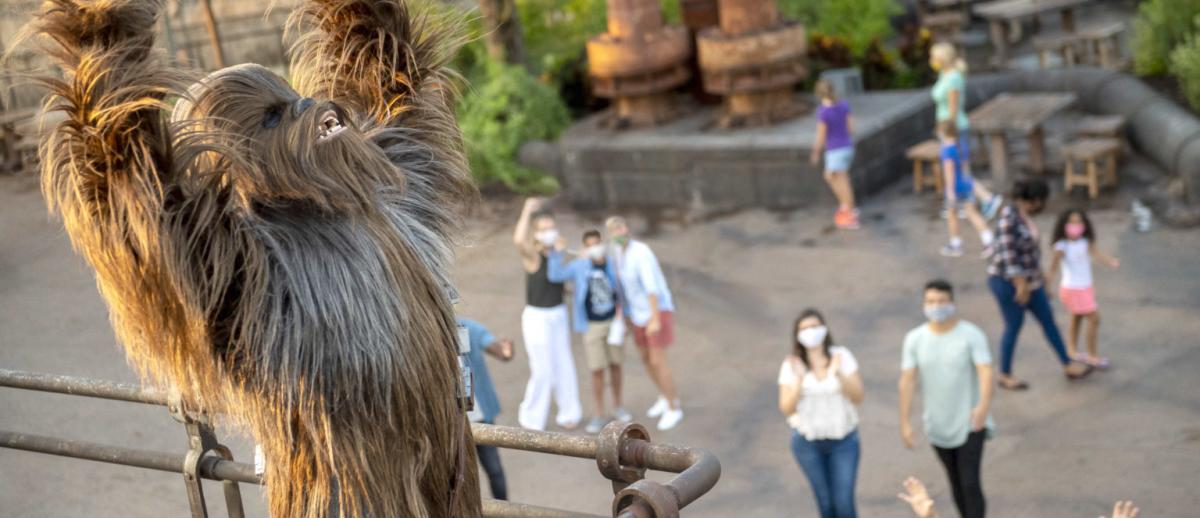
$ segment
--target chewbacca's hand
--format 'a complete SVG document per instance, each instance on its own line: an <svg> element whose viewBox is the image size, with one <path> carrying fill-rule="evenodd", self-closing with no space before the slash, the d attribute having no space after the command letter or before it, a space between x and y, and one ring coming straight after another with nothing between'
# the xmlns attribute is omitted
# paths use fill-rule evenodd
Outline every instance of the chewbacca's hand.
<svg viewBox="0 0 1200 518"><path fill-rule="evenodd" d="M97 47L108 48L127 45L147 52L153 44L155 23L162 4L162 0L48 0L34 23L35 31L48 35L65 47L72 48Z"/></svg>

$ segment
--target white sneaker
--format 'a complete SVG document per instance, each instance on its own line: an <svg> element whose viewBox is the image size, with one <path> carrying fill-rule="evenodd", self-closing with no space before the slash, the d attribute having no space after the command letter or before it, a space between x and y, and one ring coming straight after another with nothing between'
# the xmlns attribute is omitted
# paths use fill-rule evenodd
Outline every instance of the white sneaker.
<svg viewBox="0 0 1200 518"><path fill-rule="evenodd" d="M602 417L596 416L591 419L585 427L585 431L590 434L597 434L608 424L608 420Z"/></svg>
<svg viewBox="0 0 1200 518"><path fill-rule="evenodd" d="M665 398L660 396L654 405L647 410L646 416L650 418L657 418L663 415L669 408L668 402Z"/></svg>
<svg viewBox="0 0 1200 518"><path fill-rule="evenodd" d="M614 420L623 423L628 423L633 420L633 416L629 411L622 407L619 407L614 411L613 416Z"/></svg>
<svg viewBox="0 0 1200 518"><path fill-rule="evenodd" d="M668 409L663 414L657 425L657 429L660 431L666 431L675 428L684 416L682 409Z"/></svg>

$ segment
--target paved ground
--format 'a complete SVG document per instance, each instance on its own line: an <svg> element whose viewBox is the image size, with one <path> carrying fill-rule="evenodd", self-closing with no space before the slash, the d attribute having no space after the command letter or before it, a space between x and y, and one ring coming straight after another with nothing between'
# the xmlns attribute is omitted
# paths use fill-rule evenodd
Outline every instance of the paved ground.
<svg viewBox="0 0 1200 518"><path fill-rule="evenodd" d="M861 430L864 451L859 480L859 502L863 516L904 516L894 496L904 475L915 474L930 482L943 514L953 516L943 476L927 443L910 452L900 446L896 431L895 388L900 341L905 331L920 322L919 287L928 277L947 276L959 285L961 313L996 338L1001 329L995 305L985 289L982 263L975 258L943 259L934 252L943 239L943 223L933 217L934 198L909 195L897 188L865 207L866 229L852 233L831 232L824 210L776 214L753 211L686 227L668 224L648 240L662 259L678 300L678 344L671 352L688 417L676 431L652 434L658 440L712 449L723 462L724 474L716 489L687 511L691 516L813 516L811 493L787 449L788 431L776 409L775 374L787 349L790 320L805 305L824 309L836 337L858 355L867 385ZM1200 506L1200 496L1192 488L1200 461L1200 398L1196 391L1200 297L1200 233L1157 229L1149 234L1132 233L1124 210L1102 208L1093 215L1100 229L1100 244L1125 260L1121 271L1098 271L1099 299L1106 318L1102 331L1103 349L1116 363L1112 371L1073 385L1063 380L1035 326L1025 331L1015 368L1034 384L1027 394L999 393L994 408L999 433L986 449L984 479L993 517L1098 516L1114 498L1136 498L1148 516L1185 516ZM57 223L48 222L36 186L31 179L4 177L0 187L0 366L128 381L134 379L114 341L89 270L73 255ZM0 515L15 517L156 517L185 515L186 499L179 476L0 449ZM0 389L0 428L163 450L183 451L183 432L162 409ZM499 334L518 335L522 277L507 237L516 204L493 203L481 209L473 222L471 246L461 249L457 280L465 299L464 313L486 322ZM604 513L611 496L593 463L506 451L504 455L513 498L534 503ZM522 353L511 365L491 364L505 410L500 424L512 424L528 370ZM640 414L655 397L641 367L629 369L628 406ZM597 222L566 212L561 221L570 237ZM250 516L264 516L258 492L246 487ZM247 442L230 437L239 458L248 459ZM1124 200L1103 200L1098 206L1124 207Z"/></svg>

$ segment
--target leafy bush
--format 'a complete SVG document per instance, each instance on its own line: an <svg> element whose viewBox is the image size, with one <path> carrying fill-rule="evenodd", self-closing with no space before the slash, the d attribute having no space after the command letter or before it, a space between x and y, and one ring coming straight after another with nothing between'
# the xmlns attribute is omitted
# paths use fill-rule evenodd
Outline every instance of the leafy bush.
<svg viewBox="0 0 1200 518"><path fill-rule="evenodd" d="M1148 0L1139 5L1137 16L1134 21L1133 43L1134 67L1137 73L1143 75L1160 75L1168 72L1172 51L1179 45L1187 41L1196 31L1194 20L1200 12L1200 0Z"/></svg>
<svg viewBox="0 0 1200 518"><path fill-rule="evenodd" d="M1181 89L1189 104L1195 109L1200 110L1200 35L1194 35L1183 43L1176 46L1169 56L1169 67L1171 74L1178 79ZM1200 25L1200 18L1196 21Z"/></svg>
<svg viewBox="0 0 1200 518"><path fill-rule="evenodd" d="M786 16L804 23L809 32L841 39L845 41L855 57L865 57L874 40L887 40L893 33L891 18L902 12L902 7L894 0L779 0L780 11Z"/></svg>
<svg viewBox="0 0 1200 518"><path fill-rule="evenodd" d="M554 88L540 82L520 66L509 65L483 58L482 69L459 105L458 116L465 140L472 173L481 186L500 183L519 193L548 194L558 189L558 183L553 177L518 164L516 158L521 144L527 141L541 139L554 139L571 122L568 112Z"/></svg>

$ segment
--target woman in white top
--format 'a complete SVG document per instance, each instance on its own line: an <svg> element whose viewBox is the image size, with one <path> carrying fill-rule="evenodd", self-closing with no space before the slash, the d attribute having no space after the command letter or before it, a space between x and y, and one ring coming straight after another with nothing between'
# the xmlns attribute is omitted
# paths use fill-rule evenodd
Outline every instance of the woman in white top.
<svg viewBox="0 0 1200 518"><path fill-rule="evenodd" d="M860 446L857 431L858 418L856 407L864 398L863 384L854 355L844 347L834 345L823 316L816 309L805 309L797 318L791 332L793 351L783 362L779 375L779 407L793 430L791 448L797 462L809 480L822 518L856 518L854 491L860 455Z"/></svg>

